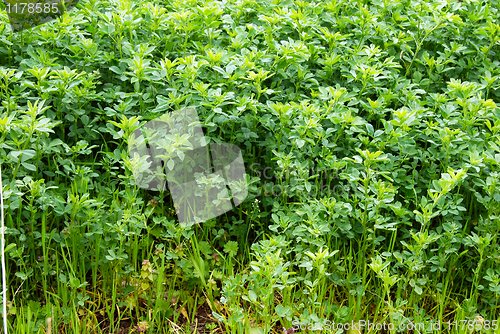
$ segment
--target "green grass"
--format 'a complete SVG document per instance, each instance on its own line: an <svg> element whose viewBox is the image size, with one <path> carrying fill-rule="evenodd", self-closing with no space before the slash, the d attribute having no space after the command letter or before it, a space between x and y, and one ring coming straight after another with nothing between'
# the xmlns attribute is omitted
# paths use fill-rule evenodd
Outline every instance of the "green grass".
<svg viewBox="0 0 500 334"><path fill-rule="evenodd" d="M499 101L500 5L498 1L273 1L255 0L201 1L86 0L55 21L21 32L12 32L5 9L0 19L0 143L6 228L9 333L119 333L124 329L148 333L283 333L285 329L302 327L305 332L346 334L331 324L368 322L395 326L384 330L362 328L361 333L500 333L500 172L500 116ZM234 210L209 221L189 227L180 227L169 191L156 192L139 188L134 182L134 162L128 156L129 135L147 121L186 106L195 106L209 141L235 144L241 148L250 185L248 198Z"/></svg>

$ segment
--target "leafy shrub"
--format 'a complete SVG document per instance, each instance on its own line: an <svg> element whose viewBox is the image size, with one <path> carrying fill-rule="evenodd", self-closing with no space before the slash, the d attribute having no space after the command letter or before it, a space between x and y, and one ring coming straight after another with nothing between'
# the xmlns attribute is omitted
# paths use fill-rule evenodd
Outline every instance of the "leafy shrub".
<svg viewBox="0 0 500 334"><path fill-rule="evenodd" d="M500 157L499 62L498 1L270 1L260 0L200 1L86 0L56 21L14 35L3 12L0 28L0 142L5 204L11 328L18 332L44 330L48 317L59 330L83 333L112 332L122 325L151 333L178 324L188 333L195 319L208 312L228 333L246 333L249 329L280 332L297 324L325 325L327 320L344 323L365 319L402 325L421 322L470 320L482 324L498 318L500 291L499 219L500 213ZM147 120L186 106L195 106L209 141L237 144L243 151L251 195L232 212L189 229L178 226L170 193L142 190L135 185L127 145L130 134Z"/></svg>

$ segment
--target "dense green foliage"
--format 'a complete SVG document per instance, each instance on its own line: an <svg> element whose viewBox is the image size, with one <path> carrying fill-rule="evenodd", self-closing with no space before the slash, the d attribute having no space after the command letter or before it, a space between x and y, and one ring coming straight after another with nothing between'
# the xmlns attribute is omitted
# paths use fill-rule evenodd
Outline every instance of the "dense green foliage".
<svg viewBox="0 0 500 334"><path fill-rule="evenodd" d="M453 333L472 333L460 320L475 320L484 333L493 333L491 320L500 319L500 110L495 103L499 101L500 6L497 0L388 1L142 0L86 0L56 21L14 35L3 11L0 26L0 142L6 224L9 314L11 333L46 333L48 317L56 333L111 333L120 327L153 333L208 331L219 328L228 333L278 333L297 325L366 320L403 326L432 321L457 321ZM209 140L236 144L242 149L250 186L249 197L233 211L202 224L184 228L179 226L168 190L161 193L135 187L127 146L129 135L145 121L186 106L195 106Z"/></svg>

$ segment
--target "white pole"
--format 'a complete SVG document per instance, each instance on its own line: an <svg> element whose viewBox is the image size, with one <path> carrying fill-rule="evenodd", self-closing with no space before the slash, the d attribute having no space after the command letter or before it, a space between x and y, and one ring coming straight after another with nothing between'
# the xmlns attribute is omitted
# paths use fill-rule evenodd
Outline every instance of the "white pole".
<svg viewBox="0 0 500 334"><path fill-rule="evenodd" d="M4 217L3 194L3 186L2 182L1 165L0 168L0 200L1 222L1 265L2 275L3 311L3 316L4 334L8 334L7 323L7 312L6 277L5 254L4 255L5 244L4 246L5 240L5 230Z"/></svg>

